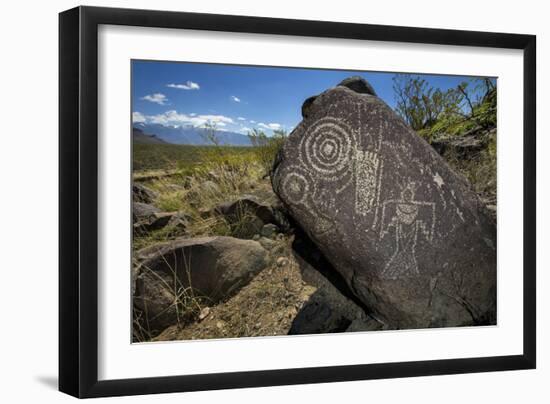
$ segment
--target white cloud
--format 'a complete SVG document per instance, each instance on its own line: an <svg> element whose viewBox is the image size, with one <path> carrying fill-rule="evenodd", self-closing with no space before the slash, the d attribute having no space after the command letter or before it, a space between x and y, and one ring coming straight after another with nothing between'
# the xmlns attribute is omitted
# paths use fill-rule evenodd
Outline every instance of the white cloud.
<svg viewBox="0 0 550 404"><path fill-rule="evenodd" d="M281 129L282 125L278 123L270 123L266 124L264 123L260 123L257 125L265 129L267 129L276 130Z"/></svg>
<svg viewBox="0 0 550 404"><path fill-rule="evenodd" d="M241 121L245 121L247 119L243 117L238 117L237 119Z"/></svg>
<svg viewBox="0 0 550 404"><path fill-rule="evenodd" d="M141 113L136 111L132 113L132 122L135 123L145 123L146 121L146 117Z"/></svg>
<svg viewBox="0 0 550 404"><path fill-rule="evenodd" d="M253 120L248 121L253 124L254 124L257 122Z"/></svg>
<svg viewBox="0 0 550 404"><path fill-rule="evenodd" d="M239 102L241 102L240 98L237 97L233 95L232 94L231 99L235 102L241 103Z"/></svg>
<svg viewBox="0 0 550 404"><path fill-rule="evenodd" d="M245 127L241 127L239 130L240 132L247 133L252 130L250 129L252 128Z"/></svg>
<svg viewBox="0 0 550 404"><path fill-rule="evenodd" d="M145 117L146 121L150 123L160 124L166 126L180 126L182 125L203 126L207 123L212 124L218 127L226 126L226 124L233 124L234 122L232 118L221 115L198 115L179 113L173 109L160 114L154 115L149 115Z"/></svg>
<svg viewBox="0 0 550 404"><path fill-rule="evenodd" d="M184 90L199 90L200 88L199 84L191 81L187 81L186 83L182 84L177 84L173 83L171 84L167 84L166 87Z"/></svg>
<svg viewBox="0 0 550 404"><path fill-rule="evenodd" d="M140 99L144 100L161 105L165 105L168 100L164 94L160 93L156 93L151 95L146 95Z"/></svg>

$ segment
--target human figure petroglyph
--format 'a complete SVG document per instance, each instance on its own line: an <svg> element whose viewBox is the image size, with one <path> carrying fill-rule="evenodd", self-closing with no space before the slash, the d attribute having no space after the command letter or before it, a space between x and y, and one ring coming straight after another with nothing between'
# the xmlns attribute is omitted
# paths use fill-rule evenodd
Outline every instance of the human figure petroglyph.
<svg viewBox="0 0 550 404"><path fill-rule="evenodd" d="M427 241L431 242L433 238L435 222L435 203L431 202L415 201L415 183L409 183L401 193L401 198L398 200L389 200L384 202L383 207L380 239L384 238L390 231L393 227L395 236L395 248L394 253L383 269L381 277L387 279L395 279L406 276L420 274L417 264L415 251L419 234L423 235Z"/></svg>

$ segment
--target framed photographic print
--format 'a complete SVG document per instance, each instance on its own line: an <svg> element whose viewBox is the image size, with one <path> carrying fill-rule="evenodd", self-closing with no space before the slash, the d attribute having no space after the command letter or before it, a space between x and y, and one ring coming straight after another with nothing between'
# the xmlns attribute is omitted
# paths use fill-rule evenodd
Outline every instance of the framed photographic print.
<svg viewBox="0 0 550 404"><path fill-rule="evenodd" d="M509 370L536 367L535 318L535 36L191 13L81 7L60 13L60 390L77 397L92 397Z"/></svg>

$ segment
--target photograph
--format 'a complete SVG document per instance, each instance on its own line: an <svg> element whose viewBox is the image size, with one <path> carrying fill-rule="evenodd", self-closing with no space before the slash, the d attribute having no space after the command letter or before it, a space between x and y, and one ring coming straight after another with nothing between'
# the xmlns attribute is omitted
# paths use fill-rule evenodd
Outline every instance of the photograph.
<svg viewBox="0 0 550 404"><path fill-rule="evenodd" d="M128 268L132 294L132 343L420 329L497 326L497 77L424 74L420 72L347 71L309 68L236 65L137 59L131 61L131 134L132 152L132 268Z"/></svg>

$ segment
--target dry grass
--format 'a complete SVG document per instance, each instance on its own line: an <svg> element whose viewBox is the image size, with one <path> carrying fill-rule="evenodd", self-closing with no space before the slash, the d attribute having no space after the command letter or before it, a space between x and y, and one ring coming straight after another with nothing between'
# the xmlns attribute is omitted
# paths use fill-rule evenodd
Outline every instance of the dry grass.
<svg viewBox="0 0 550 404"><path fill-rule="evenodd" d="M186 230L186 236L192 237L218 235L231 236L242 238L252 238L249 230L256 217L250 212L241 212L238 216L236 221L234 217L230 222L222 216L208 214L214 207L224 202L235 200L244 194L252 193L261 186L264 168L259 162L249 158L244 159L239 155L232 157L224 153L204 157L210 160L199 168L195 168L191 175L174 175L152 179L142 183L156 192L159 197L152 203L163 211L170 212L183 211L190 219ZM134 250L139 249L156 242L163 241L173 238L168 229L162 229L145 234L135 235L134 242Z"/></svg>
<svg viewBox="0 0 550 404"><path fill-rule="evenodd" d="M170 293L173 299L171 303L160 312L153 317L151 317L148 311L148 299L143 296L136 296L135 299L139 299L143 306L143 311L133 304L133 338L135 342L146 342L151 340L155 335L150 325L154 320L169 311L175 310L175 325L182 327L196 319L200 313L202 309L210 304L211 298L193 287L193 281L191 275L191 257L183 256L183 264L186 276L185 286L178 276L177 271L163 255L164 262L169 271L170 279L167 279L152 269L144 265L140 267L142 277L148 277L160 283L164 290ZM177 257L174 253L174 262L177 267Z"/></svg>
<svg viewBox="0 0 550 404"><path fill-rule="evenodd" d="M497 173L496 132L487 140L487 146L476 154L471 156L467 160L458 156L451 150L445 152L443 156L448 163L462 174L468 179L474 190L481 198L493 204L496 204L497 190Z"/></svg>

